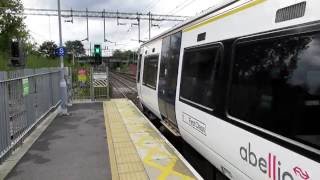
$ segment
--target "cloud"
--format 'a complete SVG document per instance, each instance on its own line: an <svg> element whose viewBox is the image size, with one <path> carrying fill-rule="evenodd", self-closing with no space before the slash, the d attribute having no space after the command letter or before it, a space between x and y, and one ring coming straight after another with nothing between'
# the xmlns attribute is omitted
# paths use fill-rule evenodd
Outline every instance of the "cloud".
<svg viewBox="0 0 320 180"><path fill-rule="evenodd" d="M209 0L178 0L174 1L170 0L91 0L61 0L61 5L62 9L72 9L83 10L87 8L90 10L100 10L126 12L150 12L160 14L174 13L177 15L185 15L192 16L201 11L207 8L222 0L215 1ZM137 41L132 41L138 39L138 31L136 26L131 27L131 23L136 23L135 21L121 20L119 21L128 25L122 26L117 26L116 20L107 20L106 31L107 39L117 42L118 46L114 47L114 45L103 42L103 19L89 19L89 32L90 42L94 43L105 44L102 46L108 46L111 48L130 49L137 48L139 45ZM58 42L58 24L57 17L35 16L28 16L25 21L31 34L38 43L41 43L46 40L52 40ZM86 20L83 18L75 18L73 24L69 23L63 23L63 40L81 40L86 38ZM25 7L32 8L42 8L57 9L57 0L22 0ZM153 22L156 24L160 24L160 29L156 27L152 27L152 36L155 36L176 24L173 22ZM141 21L141 39L146 40L148 39L148 21ZM87 49L90 43L86 42L84 43Z"/></svg>

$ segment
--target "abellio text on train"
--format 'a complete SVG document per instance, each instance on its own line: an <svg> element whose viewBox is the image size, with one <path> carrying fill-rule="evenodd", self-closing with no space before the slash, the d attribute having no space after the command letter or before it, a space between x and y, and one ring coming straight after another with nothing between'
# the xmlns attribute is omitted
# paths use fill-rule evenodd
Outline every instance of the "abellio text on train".
<svg viewBox="0 0 320 180"><path fill-rule="evenodd" d="M283 170L281 167L282 163L279 158L278 160L276 155L269 153L264 157L258 157L254 151L253 152L252 147L250 142L247 147L242 146L241 148L240 146L240 153L241 159L249 164L253 167L257 168L261 173L265 174L269 178L273 180L309 180L311 179L308 173L308 172L297 166L292 168L291 170Z"/></svg>

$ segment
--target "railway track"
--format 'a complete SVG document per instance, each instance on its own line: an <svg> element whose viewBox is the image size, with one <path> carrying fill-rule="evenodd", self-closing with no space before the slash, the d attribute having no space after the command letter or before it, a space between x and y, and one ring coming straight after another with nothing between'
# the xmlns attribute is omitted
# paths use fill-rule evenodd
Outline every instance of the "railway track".
<svg viewBox="0 0 320 180"><path fill-rule="evenodd" d="M122 77L128 79L129 81L136 82L136 76L131 74L126 73L114 72L113 73L117 74L117 75Z"/></svg>
<svg viewBox="0 0 320 180"><path fill-rule="evenodd" d="M118 80L122 83L124 83L131 88L133 88L136 92L136 82L135 77L134 79L131 75L123 73L114 72L110 72L112 76Z"/></svg>
<svg viewBox="0 0 320 180"><path fill-rule="evenodd" d="M112 87L112 91L111 98L127 98L131 100L135 103L137 107L141 107L139 106L139 102L137 96L138 96L137 91L136 85L134 80L130 80L126 78L125 78L120 75L116 73L110 72L110 83Z"/></svg>
<svg viewBox="0 0 320 180"><path fill-rule="evenodd" d="M122 84L122 86L132 90L132 91L137 92L136 84L135 80L129 80L118 74L111 72L110 73L111 78L118 82Z"/></svg>

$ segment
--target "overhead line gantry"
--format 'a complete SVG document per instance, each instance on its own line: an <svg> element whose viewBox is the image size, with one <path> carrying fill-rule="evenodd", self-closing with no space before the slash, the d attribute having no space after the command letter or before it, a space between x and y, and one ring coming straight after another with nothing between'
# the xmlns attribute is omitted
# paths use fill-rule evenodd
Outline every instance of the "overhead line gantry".
<svg viewBox="0 0 320 180"><path fill-rule="evenodd" d="M151 23L154 22L158 22L162 21L173 22L180 22L184 21L189 18L188 16L168 15L158 14L154 14L150 12L146 13L139 13L112 11L104 11L106 10L98 11L89 11L88 9L84 10L76 10L72 9L68 10L61 10L61 17L66 18L72 18L72 20L68 20L65 22L73 22L73 18L87 18L87 38L83 40L89 40L89 35L88 18L104 18L104 42L110 42L115 43L107 39L106 40L105 29L105 23L106 19L117 19L117 25L123 25L119 21L120 19L127 20L137 21L137 23L132 24L138 26L138 36L139 42L144 42L140 40L140 29L141 21L144 20L149 21L149 40L151 37L151 27L156 26ZM0 7L0 9L5 10L5 13L28 16L58 16L58 9L44 9L28 8L24 8L24 11L20 13L12 12L8 8L4 7Z"/></svg>
<svg viewBox="0 0 320 180"><path fill-rule="evenodd" d="M116 19L137 20L137 16L141 20L147 20L151 19L153 21L171 21L176 22L183 21L190 17L186 16L168 15L167 15L148 13L137 13L127 12L111 11L107 11L101 10L103 11L75 10L71 9L69 10L61 10L61 16L65 18L77 17L81 17L86 18L86 17L93 18L103 18ZM20 13L22 15L51 16L58 16L58 10L54 9L42 9L28 8L24 8L24 12ZM4 7L0 7L0 9L7 9ZM153 18L150 18L150 14L151 16Z"/></svg>

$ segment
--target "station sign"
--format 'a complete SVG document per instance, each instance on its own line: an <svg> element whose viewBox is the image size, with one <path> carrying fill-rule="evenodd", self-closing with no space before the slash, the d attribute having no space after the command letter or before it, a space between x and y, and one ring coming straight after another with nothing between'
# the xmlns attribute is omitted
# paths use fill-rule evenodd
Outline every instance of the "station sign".
<svg viewBox="0 0 320 180"><path fill-rule="evenodd" d="M107 80L108 78L106 73L93 73L93 79L96 80Z"/></svg>
<svg viewBox="0 0 320 180"><path fill-rule="evenodd" d="M78 72L78 80L83 83L86 83L87 81L87 73L86 69L79 69Z"/></svg>
<svg viewBox="0 0 320 180"><path fill-rule="evenodd" d="M22 83L23 87L22 85L23 89L23 96L25 96L29 95L29 90L30 90L29 86L29 82L28 78L24 78L26 79L22 79Z"/></svg>
<svg viewBox="0 0 320 180"><path fill-rule="evenodd" d="M64 47L60 47L55 50L55 54L60 57L65 55L66 50L65 49Z"/></svg>

